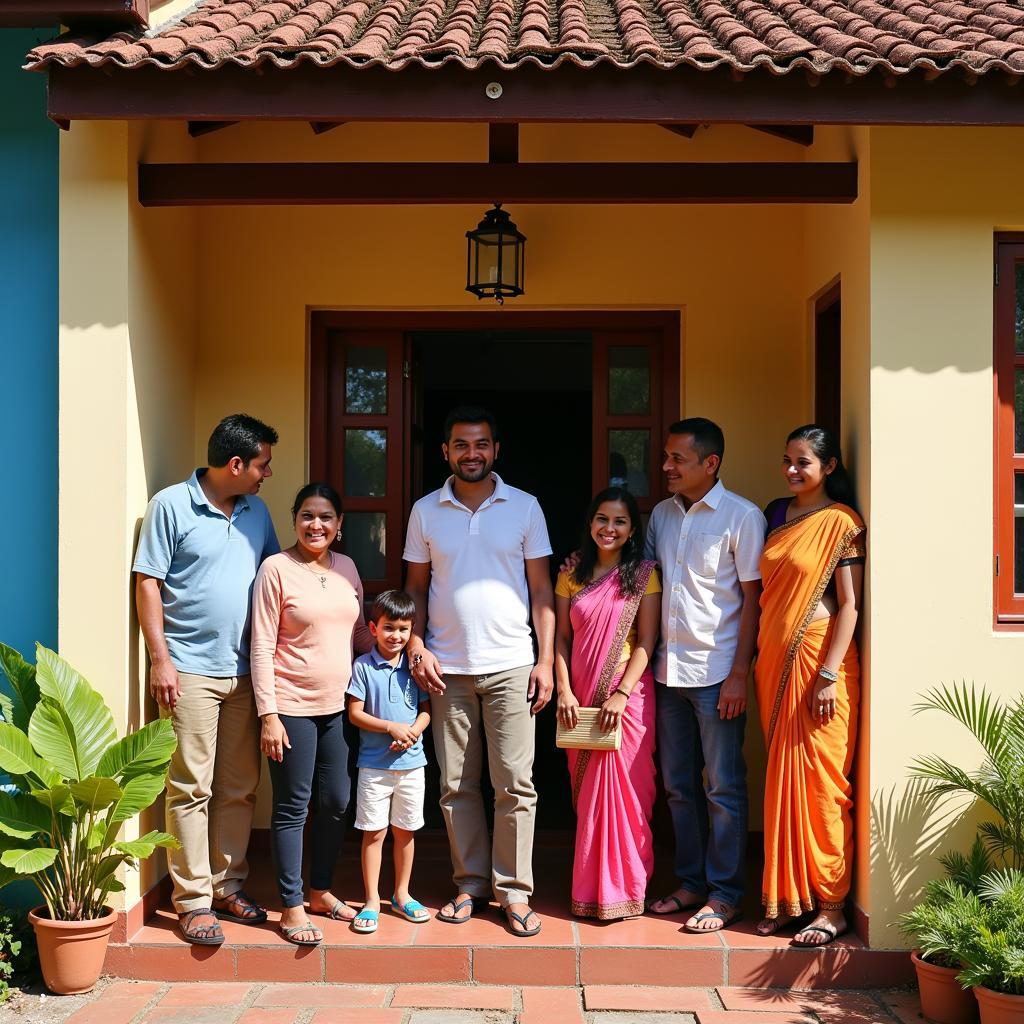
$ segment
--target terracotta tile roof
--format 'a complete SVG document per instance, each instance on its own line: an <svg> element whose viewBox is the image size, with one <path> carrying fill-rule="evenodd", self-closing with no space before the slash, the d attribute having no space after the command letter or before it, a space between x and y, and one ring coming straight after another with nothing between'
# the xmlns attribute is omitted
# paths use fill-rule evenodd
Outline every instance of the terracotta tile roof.
<svg viewBox="0 0 1024 1024"><path fill-rule="evenodd" d="M299 64L402 67L414 63L432 67L455 61L469 67L488 62L507 69L530 61L549 68L567 60L583 66L606 61L625 68L643 61L665 69L687 64L700 70L725 65L744 73L760 68L779 75L799 69L812 74L903 74L918 68L928 75L957 71L971 76L996 70L1015 78L1024 74L1024 4L1018 0L700 0L200 0L180 18L149 31L121 31L103 39L69 35L33 49L27 59L29 68L63 65L212 69L229 63L248 67L268 63L284 68Z"/></svg>

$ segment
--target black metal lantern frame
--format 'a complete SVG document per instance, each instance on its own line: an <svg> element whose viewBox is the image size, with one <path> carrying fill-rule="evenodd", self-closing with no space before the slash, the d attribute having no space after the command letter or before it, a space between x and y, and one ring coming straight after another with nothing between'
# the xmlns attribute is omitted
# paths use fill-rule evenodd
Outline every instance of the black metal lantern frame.
<svg viewBox="0 0 1024 1024"><path fill-rule="evenodd" d="M526 236L520 232L500 203L496 203L493 209L487 212L475 230L467 231L467 281L466 290L476 294L479 299L490 297L503 304L505 297L514 297L524 294L524 264Z"/></svg>

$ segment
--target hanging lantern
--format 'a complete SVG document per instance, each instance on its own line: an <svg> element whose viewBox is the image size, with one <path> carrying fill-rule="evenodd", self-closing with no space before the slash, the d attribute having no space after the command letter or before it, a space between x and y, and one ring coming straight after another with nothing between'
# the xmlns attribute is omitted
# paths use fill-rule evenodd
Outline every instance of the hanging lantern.
<svg viewBox="0 0 1024 1024"><path fill-rule="evenodd" d="M506 296L516 296L524 294L524 261L526 237L520 233L507 212L503 211L499 202L487 213L475 230L467 231L467 290L481 298L492 297L502 305Z"/></svg>

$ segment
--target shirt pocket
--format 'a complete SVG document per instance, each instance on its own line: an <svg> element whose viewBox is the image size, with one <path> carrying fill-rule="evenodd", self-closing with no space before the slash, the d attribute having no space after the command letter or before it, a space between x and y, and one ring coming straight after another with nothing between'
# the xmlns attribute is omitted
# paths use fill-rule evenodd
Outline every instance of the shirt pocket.
<svg viewBox="0 0 1024 1024"><path fill-rule="evenodd" d="M694 560L694 570L699 576L713 578L717 576L725 540L723 535L701 533L697 536Z"/></svg>

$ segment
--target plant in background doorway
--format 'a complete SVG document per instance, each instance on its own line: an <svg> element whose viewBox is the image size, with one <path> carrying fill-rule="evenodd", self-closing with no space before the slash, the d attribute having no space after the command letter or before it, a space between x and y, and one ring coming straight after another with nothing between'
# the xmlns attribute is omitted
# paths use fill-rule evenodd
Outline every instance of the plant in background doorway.
<svg viewBox="0 0 1024 1024"><path fill-rule="evenodd" d="M122 825L150 806L164 789L168 764L177 743L169 720L157 720L119 739L110 709L82 675L56 653L38 644L35 667L29 664L13 649L0 643L0 665L10 682L14 696L0 698L0 769L8 774L15 788L0 793L0 887L18 877L33 880L46 903L29 914L38 939L43 979L51 990L63 993L88 991L99 976L114 915L106 903L111 893L124 890L116 872L123 865L135 866L159 847L177 847L176 838L156 830L136 840L118 840Z"/></svg>

